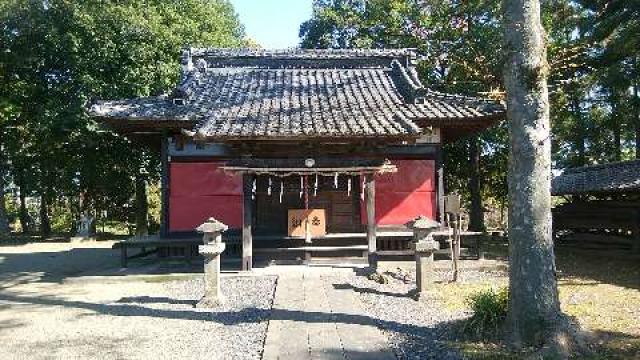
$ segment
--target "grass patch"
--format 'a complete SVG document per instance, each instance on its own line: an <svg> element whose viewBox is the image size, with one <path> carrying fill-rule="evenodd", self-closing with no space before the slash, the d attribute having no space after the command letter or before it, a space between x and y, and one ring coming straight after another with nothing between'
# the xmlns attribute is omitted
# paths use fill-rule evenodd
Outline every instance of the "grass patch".
<svg viewBox="0 0 640 360"><path fill-rule="evenodd" d="M640 260L623 256L615 257L599 254L595 252L573 253L561 252L558 257L558 267L561 272L559 282L559 292L562 311L578 320L581 325L595 334L597 342L597 352L591 359L619 359L623 360L640 359Z"/></svg>
<svg viewBox="0 0 640 360"><path fill-rule="evenodd" d="M628 360L640 359L640 261L625 254L620 255L615 253L579 251L572 249L559 249L557 253L558 283L562 311L577 320L582 327L595 335L595 354L587 360L615 359ZM476 292L489 291L507 285L507 276L491 280L483 280L476 282L462 282L446 284L436 284L434 294L445 309L452 312L471 311L470 304L464 300ZM466 359L517 359L526 358L527 353L512 353L498 342L487 341L483 342L470 338L463 338L451 343Z"/></svg>
<svg viewBox="0 0 640 360"><path fill-rule="evenodd" d="M465 300L472 312L472 316L466 320L463 331L469 335L481 339L491 339L497 337L506 317L508 304L508 288L504 287L496 291L492 289L481 291L473 294Z"/></svg>
<svg viewBox="0 0 640 360"><path fill-rule="evenodd" d="M476 282L471 282L467 283L463 282L435 284L435 288L434 295L448 311L453 312L466 311L470 310L469 304L467 303L467 299L475 293L492 290L501 287L506 286L508 280L506 278L500 278L493 282L488 281Z"/></svg>
<svg viewBox="0 0 640 360"><path fill-rule="evenodd" d="M463 355L465 359L482 360L513 360L522 359L523 354L519 353L515 353L500 344L488 342L458 341L454 342L449 342L448 345L459 350Z"/></svg>

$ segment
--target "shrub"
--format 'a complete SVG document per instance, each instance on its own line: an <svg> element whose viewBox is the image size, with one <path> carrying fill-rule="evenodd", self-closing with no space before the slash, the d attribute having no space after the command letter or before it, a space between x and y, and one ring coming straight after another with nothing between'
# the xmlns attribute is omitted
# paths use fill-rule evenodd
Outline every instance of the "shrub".
<svg viewBox="0 0 640 360"><path fill-rule="evenodd" d="M508 288L504 287L496 291L492 289L482 291L475 293L468 297L466 301L472 311L472 316L466 322L464 326L464 332L476 337L484 339L495 337L504 322L507 313L508 301Z"/></svg>

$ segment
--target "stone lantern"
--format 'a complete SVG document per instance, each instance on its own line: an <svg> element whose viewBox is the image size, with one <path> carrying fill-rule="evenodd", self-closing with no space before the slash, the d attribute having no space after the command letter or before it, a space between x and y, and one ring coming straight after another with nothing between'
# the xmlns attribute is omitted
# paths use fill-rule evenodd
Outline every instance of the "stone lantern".
<svg viewBox="0 0 640 360"><path fill-rule="evenodd" d="M434 254L440 247L438 242L433 239L433 232L441 227L440 223L421 215L405 225L413 231L413 241L410 247L415 251L416 267L416 285L417 283L416 296L419 298L426 293L428 287L433 281L433 268Z"/></svg>
<svg viewBox="0 0 640 360"><path fill-rule="evenodd" d="M220 304L223 298L220 289L220 255L225 249L225 243L223 243L221 234L228 229L228 226L213 218L210 218L198 227L197 231L203 233L203 245L199 245L199 252L204 258L204 268L205 294L201 300L197 303L196 307L201 308L209 308L214 307Z"/></svg>

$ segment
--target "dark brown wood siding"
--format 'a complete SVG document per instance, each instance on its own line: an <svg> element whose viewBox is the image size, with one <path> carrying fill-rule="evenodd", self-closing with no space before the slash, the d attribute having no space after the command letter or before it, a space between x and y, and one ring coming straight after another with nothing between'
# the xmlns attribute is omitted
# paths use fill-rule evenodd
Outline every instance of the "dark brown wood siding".
<svg viewBox="0 0 640 360"><path fill-rule="evenodd" d="M359 203L360 195L359 177L352 177L352 185L351 194L347 194L347 180L346 176L340 176L337 190L334 186L333 177L319 177L318 194L314 196L315 177L310 176L308 180L309 208L325 209L327 218L327 229L328 233L345 232L355 232L362 231ZM284 177L284 191L282 203L280 203L280 184L281 178L272 177L272 186L271 195L267 194L268 182L268 176L258 176L256 199L257 206L256 215L256 233L263 234L287 234L287 213L289 209L304 209L304 193L300 197L300 178L296 176Z"/></svg>

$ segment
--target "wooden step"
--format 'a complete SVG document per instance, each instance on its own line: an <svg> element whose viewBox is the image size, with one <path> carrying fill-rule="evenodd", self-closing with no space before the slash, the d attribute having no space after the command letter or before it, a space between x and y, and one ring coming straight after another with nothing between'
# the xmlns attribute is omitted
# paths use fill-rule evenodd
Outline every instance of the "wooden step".
<svg viewBox="0 0 640 360"><path fill-rule="evenodd" d="M254 248L253 251L255 253L267 253L288 252L292 251L311 252L324 252L347 251L368 251L368 245L353 245L351 246L311 246L291 247L269 248Z"/></svg>

